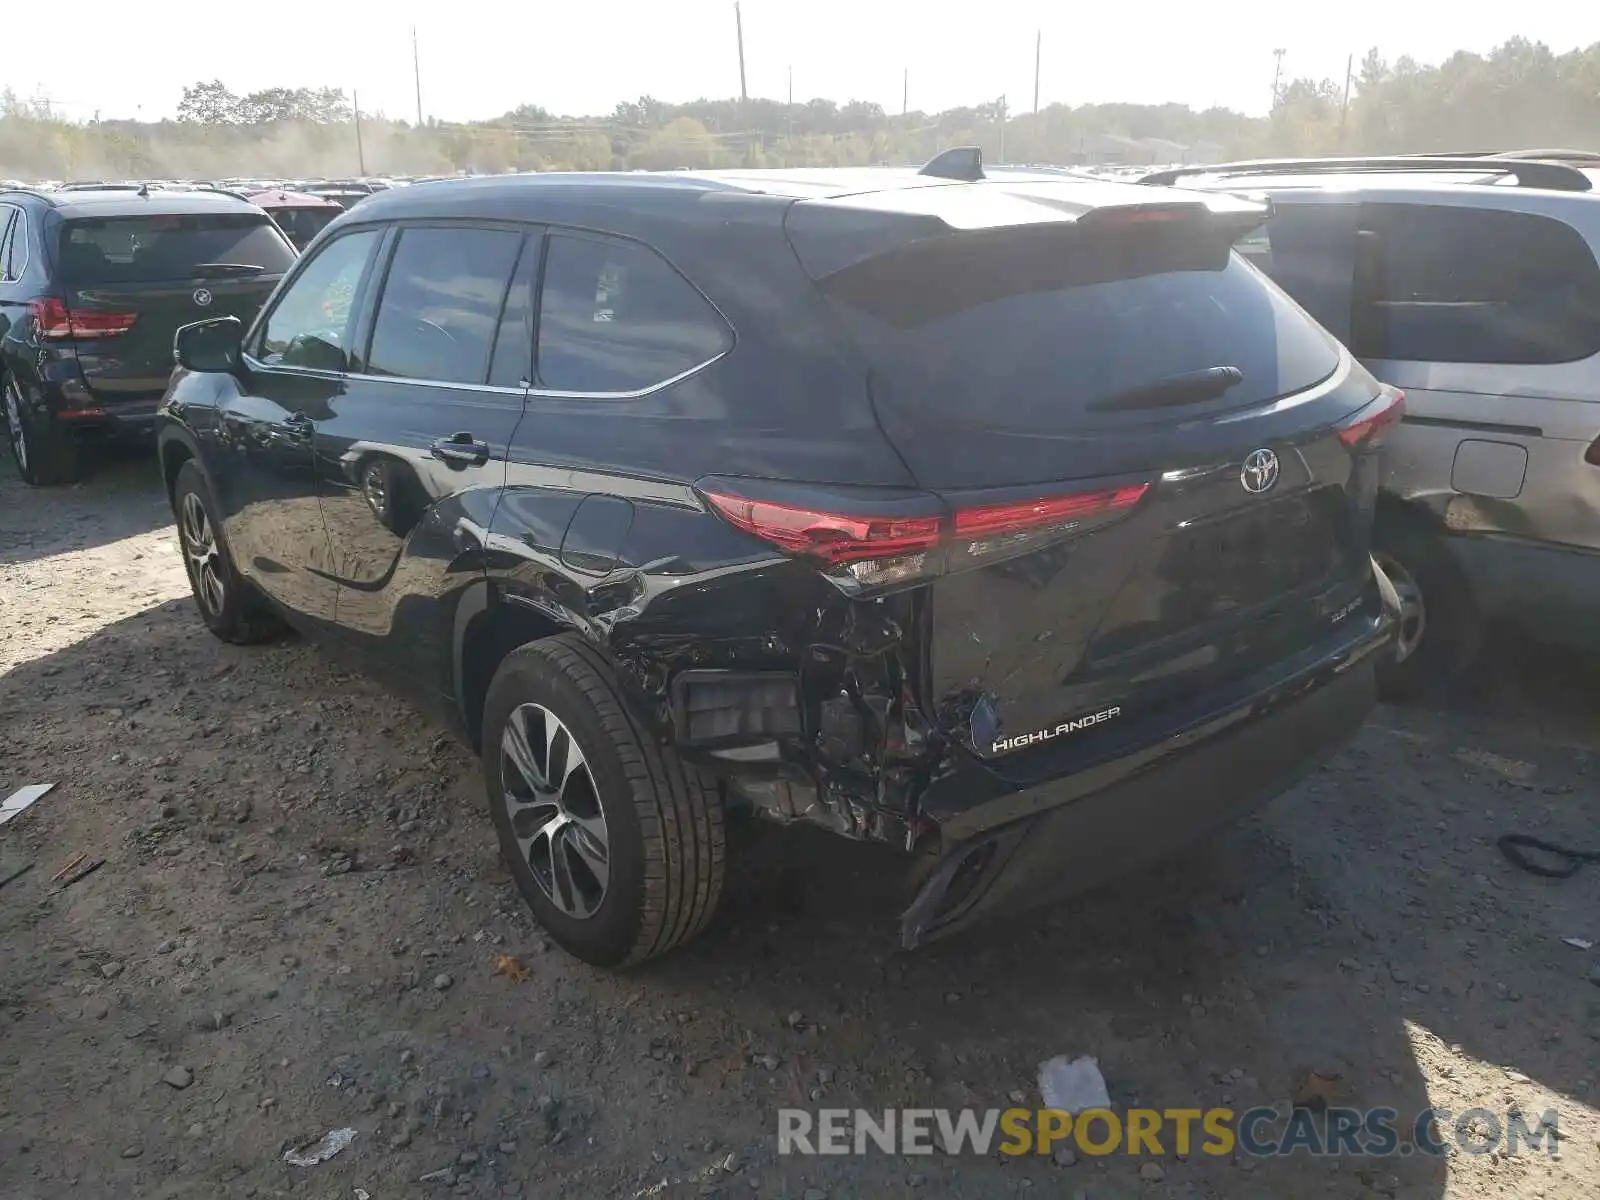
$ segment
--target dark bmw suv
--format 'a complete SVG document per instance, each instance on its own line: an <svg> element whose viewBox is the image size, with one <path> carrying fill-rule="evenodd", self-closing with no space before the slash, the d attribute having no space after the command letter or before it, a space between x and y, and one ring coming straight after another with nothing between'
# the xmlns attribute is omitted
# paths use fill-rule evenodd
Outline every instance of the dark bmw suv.
<svg viewBox="0 0 1600 1200"><path fill-rule="evenodd" d="M885 844L906 870L905 945L1093 885L1273 796L1348 740L1373 705L1373 662L1392 634L1395 594L1368 558L1377 446L1402 403L1230 246L1266 214L1248 201L1042 174L947 168L939 159L925 170L530 176L425 183L373 196L324 230L254 322L205 320L177 334L178 369L160 412L160 455L201 617L224 641L254 641L286 622L347 649L435 706L481 754L490 811L514 879L549 934L580 959L615 966L666 952L706 926L724 881L726 821L746 813Z"/></svg>
<svg viewBox="0 0 1600 1200"><path fill-rule="evenodd" d="M264 212L241 198L210 190L168 190L132 185L80 185L54 192L0 191L0 396L3 400L4 433L24 481L37 486L73 482L81 472L80 441L90 435L147 436L173 368L173 335L180 326L213 313L251 318L295 258L293 249Z"/></svg>

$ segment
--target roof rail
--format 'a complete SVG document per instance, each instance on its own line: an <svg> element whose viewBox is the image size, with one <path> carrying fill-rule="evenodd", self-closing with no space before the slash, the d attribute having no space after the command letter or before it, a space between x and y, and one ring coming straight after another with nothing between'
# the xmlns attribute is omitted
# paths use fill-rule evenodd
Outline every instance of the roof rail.
<svg viewBox="0 0 1600 1200"><path fill-rule="evenodd" d="M986 179L983 166L982 150L979 146L953 147L939 153L919 170L918 175L969 182Z"/></svg>
<svg viewBox="0 0 1600 1200"><path fill-rule="evenodd" d="M1531 149L1512 151L1475 151L1421 154L1417 157L1438 158L1493 158L1511 161L1537 160L1574 165L1600 166L1600 152L1571 149Z"/></svg>
<svg viewBox="0 0 1600 1200"><path fill-rule="evenodd" d="M1581 169L1564 162L1487 154L1469 155L1461 157L1427 155L1261 160L1189 166L1156 172L1142 177L1138 182L1155 186L1170 186L1185 178L1200 175L1250 176L1254 175L1429 172L1499 172L1515 178L1518 186L1562 191L1583 192L1593 190L1593 182Z"/></svg>

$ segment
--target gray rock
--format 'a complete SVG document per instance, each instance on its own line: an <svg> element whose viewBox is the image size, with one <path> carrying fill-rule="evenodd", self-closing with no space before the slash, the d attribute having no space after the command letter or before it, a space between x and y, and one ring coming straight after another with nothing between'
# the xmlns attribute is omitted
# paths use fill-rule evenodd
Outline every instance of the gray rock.
<svg viewBox="0 0 1600 1200"><path fill-rule="evenodd" d="M1146 1182L1162 1182L1165 1177L1164 1169L1158 1164L1154 1162L1146 1162L1139 1169L1139 1177Z"/></svg>
<svg viewBox="0 0 1600 1200"><path fill-rule="evenodd" d="M422 1183L438 1183L451 1186L455 1181L455 1175L452 1168L446 1167L420 1176L418 1181Z"/></svg>
<svg viewBox="0 0 1600 1200"><path fill-rule="evenodd" d="M138 1145L131 1145L124 1148L121 1152L121 1157L125 1159L135 1159L141 1157L144 1151L142 1146Z"/></svg>
<svg viewBox="0 0 1600 1200"><path fill-rule="evenodd" d="M453 977L447 973L441 972L435 976L432 982L435 990L443 992L452 987L454 982Z"/></svg>
<svg viewBox="0 0 1600 1200"><path fill-rule="evenodd" d="M108 980L115 979L123 973L124 967L120 962L113 961L103 964L100 969L102 976Z"/></svg>
<svg viewBox="0 0 1600 1200"><path fill-rule="evenodd" d="M534 1054L532 1062L535 1069L542 1069L550 1065L554 1058L549 1050L539 1050Z"/></svg>
<svg viewBox="0 0 1600 1200"><path fill-rule="evenodd" d="M194 1077L193 1073L188 1067L180 1065L173 1068L163 1076L163 1082L177 1090L183 1090L192 1085Z"/></svg>
<svg viewBox="0 0 1600 1200"><path fill-rule="evenodd" d="M1054 1151L1053 1160L1057 1166L1067 1168L1076 1165L1078 1159L1074 1150L1068 1146Z"/></svg>

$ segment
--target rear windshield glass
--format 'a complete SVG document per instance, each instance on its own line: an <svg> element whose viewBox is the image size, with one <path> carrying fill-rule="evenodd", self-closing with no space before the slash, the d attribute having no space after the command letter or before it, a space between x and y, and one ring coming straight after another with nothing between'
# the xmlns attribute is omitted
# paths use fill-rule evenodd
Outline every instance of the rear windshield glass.
<svg viewBox="0 0 1600 1200"><path fill-rule="evenodd" d="M266 216L241 213L136 216L81 219L67 222L61 230L59 248L60 273L65 283L132 283L190 279L197 276L216 277L219 263L261 268L264 273L282 273L293 262L293 252Z"/></svg>
<svg viewBox="0 0 1600 1200"><path fill-rule="evenodd" d="M1212 410L1248 407L1305 389L1328 377L1338 365L1338 345L1268 279L1216 240L1186 229L1141 229L1118 233L960 235L915 244L843 270L820 283L874 364L878 397L908 416L1027 432L1068 430L1095 410L1179 377L1220 367L1236 369L1242 378L1222 395L1201 402Z"/></svg>

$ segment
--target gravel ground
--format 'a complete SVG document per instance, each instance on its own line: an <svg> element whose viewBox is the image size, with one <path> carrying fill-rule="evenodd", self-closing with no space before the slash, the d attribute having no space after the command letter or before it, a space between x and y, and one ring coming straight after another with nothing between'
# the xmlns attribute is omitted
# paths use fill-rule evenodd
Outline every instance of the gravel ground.
<svg viewBox="0 0 1600 1200"><path fill-rule="evenodd" d="M1580 845L1599 844L1591 756L1600 741L1600 669L1502 643L1449 709L1380 709L1356 744L1301 788L1177 862L1032 920L904 955L893 948L893 904L876 849L756 827L739 833L729 897L713 930L679 957L616 977L576 965L540 938L498 863L471 756L406 705L301 641L240 650L213 641L194 614L151 462L113 461L82 487L39 493L0 473L0 798L29 781L57 788L0 833L0 875L35 864L0 893L0 1197L50 1197L773 1196L809 1200L896 1196L1231 1197L1600 1197L1600 989L1589 978L1600 957L1561 940L1600 937L1600 867L1558 883L1514 872L1495 852L1494 837L1517 829ZM966 1156L779 1157L778 1108L1037 1104L1036 1064L1056 1054L1097 1055L1118 1106L1285 1105L1307 1084L1348 1104L1559 1111L1561 1155L1231 1160ZM318 1167L289 1166L282 1153L343 1127L358 1131L349 1148ZM50 877L79 851L105 866L62 891Z"/></svg>

